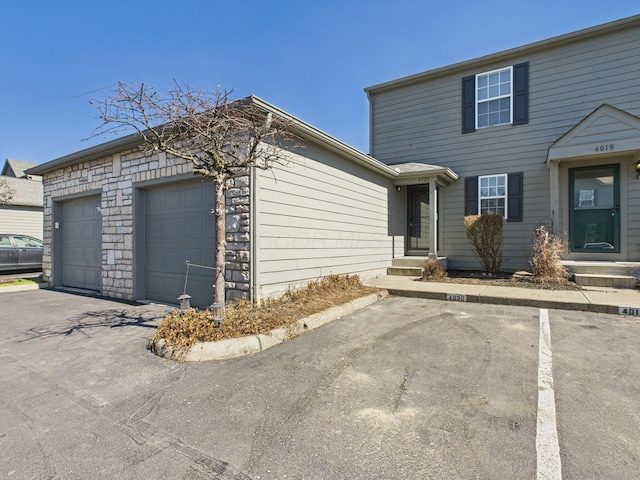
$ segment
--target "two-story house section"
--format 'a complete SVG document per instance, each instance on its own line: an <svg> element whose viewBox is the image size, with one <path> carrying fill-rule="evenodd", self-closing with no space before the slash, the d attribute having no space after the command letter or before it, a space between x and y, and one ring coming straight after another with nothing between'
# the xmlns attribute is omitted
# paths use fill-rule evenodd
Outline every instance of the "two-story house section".
<svg viewBox="0 0 640 480"><path fill-rule="evenodd" d="M637 262L640 256L640 15L365 88L370 102L370 155L391 166L440 166L460 177L447 185L432 181L427 185L416 176L405 189L407 214L404 245L405 255L429 253L447 257L450 268L479 268L464 231L463 215L492 213L504 216L503 269L528 268L528 251L537 225L546 223L565 243L565 260L580 262L590 261ZM437 232L426 237L415 230L416 223L436 226Z"/></svg>

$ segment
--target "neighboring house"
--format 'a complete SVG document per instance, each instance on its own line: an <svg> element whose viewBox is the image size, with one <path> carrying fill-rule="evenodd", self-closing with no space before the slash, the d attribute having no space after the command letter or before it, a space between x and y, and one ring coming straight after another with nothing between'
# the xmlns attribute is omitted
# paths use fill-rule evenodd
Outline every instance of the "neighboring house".
<svg viewBox="0 0 640 480"><path fill-rule="evenodd" d="M8 205L0 205L0 233L12 233L32 236L39 239L43 239L43 189L41 176L27 175L24 171L37 165L36 163L11 159L7 159L0 173L0 177L13 194Z"/></svg>
<svg viewBox="0 0 640 480"><path fill-rule="evenodd" d="M504 269L527 268L528 249L537 225L545 222L566 241L566 259L640 262L640 180L638 174L640 143L640 15L601 26L367 88L371 106L371 156L362 153L294 117L294 128L305 144L288 150L289 163L265 171L253 170L227 191L227 299L268 296L296 284L333 273L379 274L401 257L447 257L449 267L480 268L463 229L463 215L491 212L505 216ZM186 290L194 306L207 306L213 301L213 271L199 266L214 267L213 183L191 173L191 164L159 154L147 158L140 149L140 136L131 135L42 164L28 171L44 177L44 278L53 285L90 289L115 298L175 303L185 287L186 260L191 262ZM256 97L248 100L276 115L285 113Z"/></svg>
<svg viewBox="0 0 640 480"><path fill-rule="evenodd" d="M562 238L566 247L564 260L632 262L640 261L640 53L640 15L366 88L370 103L371 155L390 166L411 162L443 165L462 177L450 186L438 185L436 195L439 216L437 241L420 234L411 224L421 223L428 189L421 182L408 187L407 253L435 252L447 258L449 267L475 268L479 266L464 232L463 215L493 212L504 216L504 270L528 268L527 255L536 225L547 224Z"/></svg>

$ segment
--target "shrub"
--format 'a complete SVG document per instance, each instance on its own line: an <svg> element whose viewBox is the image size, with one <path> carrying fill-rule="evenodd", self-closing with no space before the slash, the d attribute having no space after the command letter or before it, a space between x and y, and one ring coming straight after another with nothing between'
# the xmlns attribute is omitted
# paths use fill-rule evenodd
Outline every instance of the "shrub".
<svg viewBox="0 0 640 480"><path fill-rule="evenodd" d="M267 298L259 302L241 300L228 306L225 310L225 321L216 324L212 310L199 310L192 308L185 310L176 310L169 314L160 324L149 344L151 350L163 339L169 346L174 347L172 357L180 359L196 342L207 342L258 334L268 334L272 329L291 326L300 319L328 308L345 303L368 294L380 292L376 288L364 286L358 275L331 275L309 282L306 287L296 289L290 288L279 298Z"/></svg>
<svg viewBox="0 0 640 480"><path fill-rule="evenodd" d="M467 238L471 241L476 254L484 269L490 273L495 273L499 270L502 260L503 228L503 217L499 215L466 215L464 219L465 230Z"/></svg>
<svg viewBox="0 0 640 480"><path fill-rule="evenodd" d="M426 259L424 266L424 274L423 278L427 280L442 280L448 277L447 272L443 266L442 263L434 259Z"/></svg>
<svg viewBox="0 0 640 480"><path fill-rule="evenodd" d="M542 225L535 229L535 239L533 243L529 262L532 268L532 273L537 279L545 281L559 281L566 280L569 276L568 272L561 262L561 257L563 250L563 244L560 238L550 233L546 226Z"/></svg>

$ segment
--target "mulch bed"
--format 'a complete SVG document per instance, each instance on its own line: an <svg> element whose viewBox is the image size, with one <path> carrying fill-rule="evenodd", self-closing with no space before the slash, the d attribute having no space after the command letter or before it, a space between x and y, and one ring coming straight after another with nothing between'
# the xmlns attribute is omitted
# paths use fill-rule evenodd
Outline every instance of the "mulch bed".
<svg viewBox="0 0 640 480"><path fill-rule="evenodd" d="M422 281L432 281L444 283L456 283L471 284L493 286L501 286L518 287L534 289L563 290L582 290L582 288L569 280L563 281L542 281L537 279L527 272L498 272L494 274L488 274L484 271L468 270L447 270L447 278L435 279L423 278Z"/></svg>

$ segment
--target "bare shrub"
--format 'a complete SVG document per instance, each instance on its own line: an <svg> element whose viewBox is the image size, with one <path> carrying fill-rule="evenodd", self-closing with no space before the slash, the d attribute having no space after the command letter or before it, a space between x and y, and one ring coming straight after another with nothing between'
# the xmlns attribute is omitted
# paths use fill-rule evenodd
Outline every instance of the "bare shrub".
<svg viewBox="0 0 640 480"><path fill-rule="evenodd" d="M569 275L567 270L561 262L561 257L563 250L563 244L560 238L550 233L546 226L542 225L535 229L535 239L532 246L529 262L532 268L532 273L538 280L545 281L562 281L568 279Z"/></svg>
<svg viewBox="0 0 640 480"><path fill-rule="evenodd" d="M499 215L468 215L464 217L465 232L467 237L471 242L477 256L485 271L490 273L494 273L498 272L502 262L503 228L503 217Z"/></svg>
<svg viewBox="0 0 640 480"><path fill-rule="evenodd" d="M424 266L424 273L423 278L426 280L442 280L448 277L447 271L446 271L441 262L434 259L426 259Z"/></svg>
<svg viewBox="0 0 640 480"><path fill-rule="evenodd" d="M341 305L360 297L381 291L375 288L364 286L358 275L332 275L309 282L306 287L298 289L291 288L279 298L268 298L260 302L254 302L244 299L230 305L225 309L225 321L219 324L214 321L214 316L212 310L199 310L192 308L185 310L176 310L169 314L160 324L149 344L151 348L163 339L167 345L174 347L172 357L179 359L197 342L208 342L251 335L267 334L275 328L292 326L300 319L334 306Z"/></svg>

